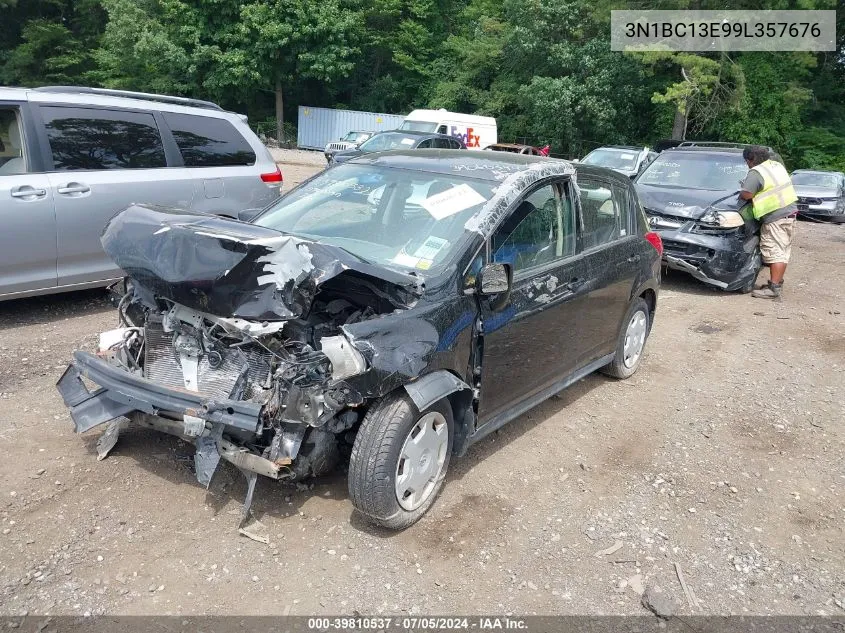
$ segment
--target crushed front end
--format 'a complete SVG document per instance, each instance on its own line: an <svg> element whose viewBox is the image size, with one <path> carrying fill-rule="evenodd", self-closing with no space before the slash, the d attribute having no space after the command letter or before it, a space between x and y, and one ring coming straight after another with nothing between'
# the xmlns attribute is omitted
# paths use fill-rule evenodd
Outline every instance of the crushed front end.
<svg viewBox="0 0 845 633"><path fill-rule="evenodd" d="M669 269L684 271L701 281L727 291L746 289L753 285L762 264L759 252L759 237L756 224L744 213L742 220L736 220L733 226L722 226L719 222L720 211L715 211L700 218L682 217L645 208L650 227L660 234L664 247L663 260ZM731 217L738 216L738 212L731 211Z"/></svg>
<svg viewBox="0 0 845 633"><path fill-rule="evenodd" d="M118 304L119 328L101 333L96 353L78 351L57 385L79 433L108 423L97 447L100 458L105 457L126 425L135 424L170 433L196 445L195 466L197 480L207 487L221 459L229 461L243 472L249 483L246 512L258 474L276 479L299 479L331 470L339 456L343 434L357 424L366 401L368 362L343 328L410 306L415 297L413 285L403 276L385 271L382 276L339 249L233 221L136 205L114 217L101 238L107 253L127 272L126 292Z"/></svg>
<svg viewBox="0 0 845 633"><path fill-rule="evenodd" d="M802 195L801 189L796 188L798 195L797 207L799 216L804 218L821 222L840 223L845 223L845 196L839 197L835 192L831 192L826 195L814 195L810 194Z"/></svg>

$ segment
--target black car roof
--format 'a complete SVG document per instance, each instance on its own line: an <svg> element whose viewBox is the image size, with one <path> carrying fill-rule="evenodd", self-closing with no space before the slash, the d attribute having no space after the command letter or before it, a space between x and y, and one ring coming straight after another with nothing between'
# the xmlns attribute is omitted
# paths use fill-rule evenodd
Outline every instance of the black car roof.
<svg viewBox="0 0 845 633"><path fill-rule="evenodd" d="M365 154L352 159L345 164L369 165L444 174L446 173L492 181L500 181L502 171L516 172L537 163L567 163L567 161L539 156L502 152L491 152L483 150L455 150L418 149L414 150L395 150ZM590 165L572 164L578 173L612 179L624 183L630 183L630 179L612 170Z"/></svg>
<svg viewBox="0 0 845 633"><path fill-rule="evenodd" d="M395 133L407 136L427 137L438 138L455 138L448 135L434 132L430 132L411 130L405 130L396 129L392 130L386 130L375 133L374 136L382 134L386 134Z"/></svg>

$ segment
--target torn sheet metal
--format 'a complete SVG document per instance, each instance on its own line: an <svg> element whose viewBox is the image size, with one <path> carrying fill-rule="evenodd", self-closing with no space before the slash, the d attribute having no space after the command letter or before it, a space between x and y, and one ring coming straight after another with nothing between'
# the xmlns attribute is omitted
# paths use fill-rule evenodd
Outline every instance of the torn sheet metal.
<svg viewBox="0 0 845 633"><path fill-rule="evenodd" d="M148 303L158 296L195 310L227 318L237 318L258 321L283 321L300 317L307 313L319 285L348 271L353 271L382 282L383 289L398 308L411 306L420 293L420 278L371 265L340 248L281 234L274 230L221 217L146 205L132 205L114 217L104 229L101 241L106 252L140 288Z"/></svg>

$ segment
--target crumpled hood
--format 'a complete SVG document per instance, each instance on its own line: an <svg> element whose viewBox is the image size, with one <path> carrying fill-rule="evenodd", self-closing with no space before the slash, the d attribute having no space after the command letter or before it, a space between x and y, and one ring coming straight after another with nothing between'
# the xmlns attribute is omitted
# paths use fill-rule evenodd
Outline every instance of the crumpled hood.
<svg viewBox="0 0 845 633"><path fill-rule="evenodd" d="M129 207L112 218L103 231L101 241L105 251L135 283L149 304L155 294L190 308L219 316L261 321L288 320L306 315L320 284L347 271L354 271L378 281L388 282L390 299L399 307L407 307L419 294L419 279L369 264L340 248L287 235L271 229L224 218L188 211L136 204Z"/></svg>
<svg viewBox="0 0 845 633"><path fill-rule="evenodd" d="M642 205L646 211L651 210L658 213L692 219L700 219L709 208L717 204L720 209L738 210L745 203L740 203L736 191L701 190L682 188L645 185L637 183L636 188Z"/></svg>
<svg viewBox="0 0 845 633"><path fill-rule="evenodd" d="M839 197L839 192L836 188L830 187L824 187L809 185L794 185L795 193L800 197L830 199L834 199Z"/></svg>

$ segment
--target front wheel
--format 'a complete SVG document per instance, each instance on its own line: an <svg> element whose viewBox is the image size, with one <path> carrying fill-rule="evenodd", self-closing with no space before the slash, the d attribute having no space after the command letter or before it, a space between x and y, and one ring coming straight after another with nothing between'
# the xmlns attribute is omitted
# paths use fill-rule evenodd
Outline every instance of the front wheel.
<svg viewBox="0 0 845 633"><path fill-rule="evenodd" d="M391 529L404 529L418 520L433 504L445 478L450 459L455 426L449 401L441 400L420 413L405 392L398 392L381 400L370 409L362 422L357 434L350 459L348 482L350 499L354 507L375 524Z"/></svg>
<svg viewBox="0 0 845 633"><path fill-rule="evenodd" d="M615 378L624 379L629 377L637 371L641 360L643 351L650 329L650 312L647 304L642 298L638 297L632 303L627 313L619 336L614 360L602 369L603 373Z"/></svg>

